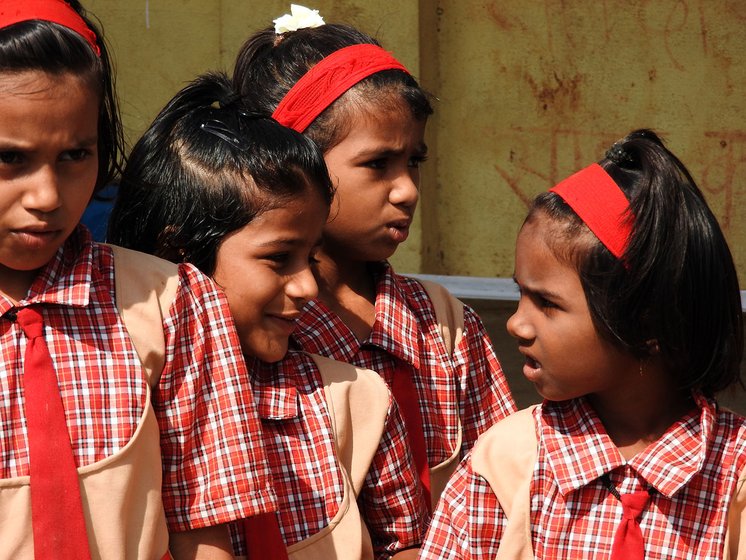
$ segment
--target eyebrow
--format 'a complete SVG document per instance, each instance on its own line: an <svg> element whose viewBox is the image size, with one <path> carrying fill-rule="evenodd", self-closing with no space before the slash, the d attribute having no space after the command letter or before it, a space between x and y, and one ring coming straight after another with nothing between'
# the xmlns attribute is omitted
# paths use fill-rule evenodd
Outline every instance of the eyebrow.
<svg viewBox="0 0 746 560"><path fill-rule="evenodd" d="M358 157L369 157L373 155L380 157L387 157L396 156L404 153L405 149L375 148L361 150L355 155ZM425 143L421 143L415 150L416 155L423 156L428 153L428 147Z"/></svg>
<svg viewBox="0 0 746 560"><path fill-rule="evenodd" d="M513 282L518 286L520 293L526 293L531 295L538 296L551 301L564 301L564 298L560 294L544 289L533 289L529 287L523 286L519 283L514 274L513 277Z"/></svg>

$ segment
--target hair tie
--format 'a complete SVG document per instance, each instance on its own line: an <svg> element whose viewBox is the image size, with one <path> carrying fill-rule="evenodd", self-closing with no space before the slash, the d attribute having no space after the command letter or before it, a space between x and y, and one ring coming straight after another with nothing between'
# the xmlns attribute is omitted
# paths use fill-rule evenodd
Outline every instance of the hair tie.
<svg viewBox="0 0 746 560"><path fill-rule="evenodd" d="M17 23L34 20L40 20L55 23L73 31L87 41L96 55L100 56L100 49L96 42L97 38L95 33L91 30L80 15L68 4L62 0L3 0L0 9L0 29L4 28Z"/></svg>
<svg viewBox="0 0 746 560"><path fill-rule="evenodd" d="M374 44L357 44L337 50L317 63L296 82L279 103L272 116L281 124L302 133L323 111L350 88L370 75L384 70L397 69L408 73L407 69L388 52Z"/></svg>
<svg viewBox="0 0 746 560"><path fill-rule="evenodd" d="M617 259L621 259L627 246L632 229L633 216L629 208L629 201L616 183L600 165L594 163L565 179L550 190L558 195L565 201L601 242Z"/></svg>
<svg viewBox="0 0 746 560"><path fill-rule="evenodd" d="M610 147L607 151L605 155L606 158L618 166L622 167L628 164L633 164L635 160L633 157L621 144L617 143Z"/></svg>

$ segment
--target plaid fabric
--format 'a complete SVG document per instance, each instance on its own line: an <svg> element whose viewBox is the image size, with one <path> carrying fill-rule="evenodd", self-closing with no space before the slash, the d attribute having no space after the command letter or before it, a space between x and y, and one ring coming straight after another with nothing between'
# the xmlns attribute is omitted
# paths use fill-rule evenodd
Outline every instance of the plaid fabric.
<svg viewBox="0 0 746 560"><path fill-rule="evenodd" d="M645 540L645 559L685 559L722 558L729 506L737 478L746 465L746 421L733 413L717 409L716 404L695 396L698 409L673 424L659 440L626 462L610 439L592 408L582 399L544 404L536 409L535 418L540 428L540 443L531 491L531 518L534 553L537 558L597 559L609 557L616 530L622 519L622 506L598 478L609 472L613 485L623 494L653 487L655 491L639 522ZM493 558L504 529L505 517L487 483L471 471L469 461L464 461L447 489L432 522L420 557L427 559L472 559Z"/></svg>
<svg viewBox="0 0 746 560"><path fill-rule="evenodd" d="M311 537L329 525L329 521L336 515L343 495L342 471L336 457L336 449L322 380L315 362L305 353L290 351L283 361L273 364L258 362L250 364L253 389L263 426L264 444L274 480L279 508L278 518L283 538L288 546ZM361 515L369 530L377 557L386 558L396 551L417 545L422 541L427 521L426 507L418 488L416 474L395 402L391 403L385 431L358 499ZM245 554L240 527L231 527L236 555Z"/></svg>
<svg viewBox="0 0 746 560"><path fill-rule="evenodd" d="M164 324L167 362L151 399L160 427L163 458L163 498L170 530L178 531L220 523L274 509L268 469L258 435L260 428L239 344L224 296L214 288L214 284L191 266L182 266L176 300ZM19 302L19 308L32 303L44 303L45 336L56 370L74 453L79 466L89 465L115 454L129 442L145 411L147 388L141 365L115 306L113 261L110 248L91 242L87 229L79 228L35 279L27 299ZM20 328L6 316L0 322L0 477L9 478L28 475L27 437L24 412L23 362L26 340ZM0 316L13 308L12 300L0 296Z"/></svg>
<svg viewBox="0 0 746 560"><path fill-rule="evenodd" d="M368 340L360 342L345 324L319 300L312 301L304 310L293 338L304 350L377 371L390 387L397 366L413 369L413 379L420 399L429 464L433 467L449 458L456 448L460 421L463 426L462 458L481 433L496 421L513 412L515 406L502 370L481 320L469 307L465 306L464 337L450 358L437 325L433 306L421 284L413 279L396 275L387 263L377 273L376 319Z"/></svg>

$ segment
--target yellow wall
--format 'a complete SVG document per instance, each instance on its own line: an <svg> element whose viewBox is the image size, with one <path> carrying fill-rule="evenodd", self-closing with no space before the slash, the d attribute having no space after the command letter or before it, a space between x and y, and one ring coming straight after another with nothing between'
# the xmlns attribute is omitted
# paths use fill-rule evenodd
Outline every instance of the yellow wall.
<svg viewBox="0 0 746 560"><path fill-rule="evenodd" d="M511 276L514 239L530 198L573 171L601 157L606 146L635 127L651 127L661 132L699 181L727 234L743 280L746 264L746 204L744 179L746 175L746 3L736 0L574 0L554 1L498 0L490 1L460 0L324 0L311 3L329 21L346 21L375 35L398 56L438 99L428 132L432 155L424 170L420 216L412 237L393 260L400 271L482 276ZM238 47L249 34L287 11L291 2L262 0L83 0L88 8L102 21L117 62L120 96L128 135L133 141L179 86L206 69L230 69Z"/></svg>

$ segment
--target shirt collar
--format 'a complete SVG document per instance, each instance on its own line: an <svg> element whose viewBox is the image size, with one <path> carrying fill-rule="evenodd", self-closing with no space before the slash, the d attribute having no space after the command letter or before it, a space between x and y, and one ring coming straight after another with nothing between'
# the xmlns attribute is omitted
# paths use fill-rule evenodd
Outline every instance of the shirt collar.
<svg viewBox="0 0 746 560"><path fill-rule="evenodd" d="M607 434L598 416L585 399L557 402L545 401L537 410L540 426L540 437L547 454L547 460L561 493L565 495L588 484L602 475L627 464L639 475L662 494L671 497L701 470L707 452L708 442L712 435L715 413L715 404L698 395L693 396L698 410L685 416L673 424L659 440L627 462L622 456Z"/></svg>
<svg viewBox="0 0 746 560"><path fill-rule="evenodd" d="M377 293L375 307L375 322L367 342L381 348L390 354L411 365L417 370L419 367L419 329L417 319L412 311L407 298L407 293L401 280L393 271L392 267L387 263L383 263L378 271L377 282Z"/></svg>
<svg viewBox="0 0 746 560"><path fill-rule="evenodd" d="M252 390L259 416L262 420L285 420L299 417L299 405L295 379L293 373L298 368L306 367L300 361L299 353L290 351L282 361L270 364L254 358L250 359L247 364L252 381Z"/></svg>
<svg viewBox="0 0 746 560"><path fill-rule="evenodd" d="M313 300L305 307L293 335L293 343L296 348L301 348L309 352L323 354L341 361L353 361L363 345L373 345L382 349L416 368L419 368L419 330L416 319L411 310L401 278L394 274L393 270L387 262L371 264L371 270L376 280L375 320L370 336L365 341L359 341L341 319L319 300Z"/></svg>
<svg viewBox="0 0 746 560"><path fill-rule="evenodd" d="M26 297L20 303L26 305L39 303L81 307L87 306L89 302L93 270L93 244L90 234L84 226L80 225L73 232L51 259L40 271L32 283ZM0 314L4 313L13 306L12 300L0 295Z"/></svg>

